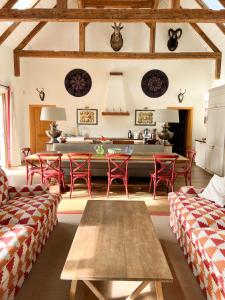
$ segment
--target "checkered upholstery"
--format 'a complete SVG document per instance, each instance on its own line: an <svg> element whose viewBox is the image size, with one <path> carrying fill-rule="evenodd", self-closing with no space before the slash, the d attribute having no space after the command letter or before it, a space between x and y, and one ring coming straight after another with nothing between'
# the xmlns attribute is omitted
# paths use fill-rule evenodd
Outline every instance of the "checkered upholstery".
<svg viewBox="0 0 225 300"><path fill-rule="evenodd" d="M199 282L202 289L206 294L209 300L225 300L225 217L225 210L214 203L208 200L194 196L186 195L186 189L181 189L179 193L169 193L170 211L170 224L176 236L181 247L183 248L186 258Z"/></svg>
<svg viewBox="0 0 225 300"><path fill-rule="evenodd" d="M57 222L57 209L60 198L59 194L50 194L48 188L43 185L30 186L12 187L8 187L8 182L5 174L0 168L0 182L4 182L4 200L0 205L0 300L9 300L14 299L17 290L21 287L25 277L29 272L36 257L39 253ZM0 186L0 200L3 199L1 191L1 183Z"/></svg>
<svg viewBox="0 0 225 300"><path fill-rule="evenodd" d="M4 171L0 168L0 205L6 203L9 197L8 192L8 180L6 175Z"/></svg>
<svg viewBox="0 0 225 300"><path fill-rule="evenodd" d="M34 246L34 229L28 226L18 225L10 225L6 226L0 226L0 299L13 299L17 288L21 286L23 282L25 277L29 272L32 266L34 255L33 244Z"/></svg>
<svg viewBox="0 0 225 300"><path fill-rule="evenodd" d="M15 186L11 187L10 185L8 192L9 192L9 199L13 199L23 197L32 197L49 193L49 188L45 185L40 185L40 184L38 185L19 186Z"/></svg>
<svg viewBox="0 0 225 300"><path fill-rule="evenodd" d="M198 189L193 186L184 186L180 188L179 192L186 195L186 197L197 197L199 193L203 192L204 189L202 188Z"/></svg>

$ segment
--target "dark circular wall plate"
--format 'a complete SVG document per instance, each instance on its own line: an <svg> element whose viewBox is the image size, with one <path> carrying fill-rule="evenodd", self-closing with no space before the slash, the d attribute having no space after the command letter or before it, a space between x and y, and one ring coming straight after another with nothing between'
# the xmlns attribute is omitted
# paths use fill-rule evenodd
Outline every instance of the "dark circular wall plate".
<svg viewBox="0 0 225 300"><path fill-rule="evenodd" d="M65 87L69 94L76 97L81 97L87 94L90 90L92 85L92 81L90 75L85 71L81 69L75 69L73 70L72 70L66 75L65 80Z"/></svg>
<svg viewBox="0 0 225 300"><path fill-rule="evenodd" d="M153 98L157 98L163 95L167 90L169 85L169 81L168 78L165 73L159 70L155 69L150 71L149 71L143 76L141 84L142 89L145 94L149 97Z"/></svg>

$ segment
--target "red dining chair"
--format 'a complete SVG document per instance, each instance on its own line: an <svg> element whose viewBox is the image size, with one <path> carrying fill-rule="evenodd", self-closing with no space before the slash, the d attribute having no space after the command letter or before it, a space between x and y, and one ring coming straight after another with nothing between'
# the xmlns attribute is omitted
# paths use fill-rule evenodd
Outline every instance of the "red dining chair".
<svg viewBox="0 0 225 300"><path fill-rule="evenodd" d="M184 176L185 180L185 184L187 185L191 185L192 183L192 167L196 153L196 151L194 150L187 150L186 152L186 156L189 160L185 163L183 164L179 164L179 166L176 166L175 171L175 179L179 176Z"/></svg>
<svg viewBox="0 0 225 300"><path fill-rule="evenodd" d="M33 177L36 173L37 174L41 176L41 170L40 166L39 166L32 161L26 158L31 154L31 148L27 147L25 147L21 149L22 155L23 153L23 158L26 164L26 184L28 185L29 180L30 178L30 182L31 186L33 182Z"/></svg>
<svg viewBox="0 0 225 300"><path fill-rule="evenodd" d="M91 160L92 154L90 153L81 153L78 152L74 153L68 153L67 156L69 157L70 167L70 177L71 181L70 192L70 199L74 190L75 181L78 179L83 179L86 181L88 189L89 196L91 197Z"/></svg>
<svg viewBox="0 0 225 300"><path fill-rule="evenodd" d="M125 187L126 193L127 198L128 196L128 163L131 156L132 155L122 154L108 154L106 155L108 162L108 170L107 174L108 178L107 199L110 191L110 188L112 184L115 179L120 179L122 180Z"/></svg>
<svg viewBox="0 0 225 300"><path fill-rule="evenodd" d="M62 170L61 164L61 160L62 154L60 153L39 153L37 155L39 159L41 169L42 183L45 183L52 179L56 180L59 186L59 190L61 191L61 184L63 188L65 191L64 173Z"/></svg>
<svg viewBox="0 0 225 300"><path fill-rule="evenodd" d="M154 171L150 176L150 181L149 192L151 191L152 183L154 188L153 199L155 199L156 194L156 190L159 183L164 183L167 187L168 190L171 189L171 191L174 191L175 171L175 167L176 161L179 156L180 155L166 154L155 154L153 155L154 161Z"/></svg>

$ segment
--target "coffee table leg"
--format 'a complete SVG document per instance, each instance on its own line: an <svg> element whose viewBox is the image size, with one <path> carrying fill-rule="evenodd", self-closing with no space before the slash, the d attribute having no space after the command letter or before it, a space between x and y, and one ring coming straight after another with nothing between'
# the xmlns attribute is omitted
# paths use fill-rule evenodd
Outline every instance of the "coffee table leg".
<svg viewBox="0 0 225 300"><path fill-rule="evenodd" d="M75 297L77 285L77 280L73 280L71 283L70 292L70 296L69 300L75 300Z"/></svg>
<svg viewBox="0 0 225 300"><path fill-rule="evenodd" d="M156 290L157 300L164 300L162 288L162 283L158 281L159 282L155 282L155 286Z"/></svg>
<svg viewBox="0 0 225 300"><path fill-rule="evenodd" d="M143 281L132 293L131 295L126 298L126 300L134 300L141 292L150 282L151 281Z"/></svg>
<svg viewBox="0 0 225 300"><path fill-rule="evenodd" d="M94 294L99 300L106 300L106 299L98 290L91 282L92 281L87 280L83 280L83 281Z"/></svg>

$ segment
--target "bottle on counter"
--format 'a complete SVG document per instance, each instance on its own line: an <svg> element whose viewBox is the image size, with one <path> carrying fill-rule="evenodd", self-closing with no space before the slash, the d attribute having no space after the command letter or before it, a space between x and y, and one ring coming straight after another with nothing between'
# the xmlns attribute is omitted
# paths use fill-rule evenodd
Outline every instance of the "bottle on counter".
<svg viewBox="0 0 225 300"><path fill-rule="evenodd" d="M131 130L129 130L128 133L128 139L132 139L133 136Z"/></svg>

